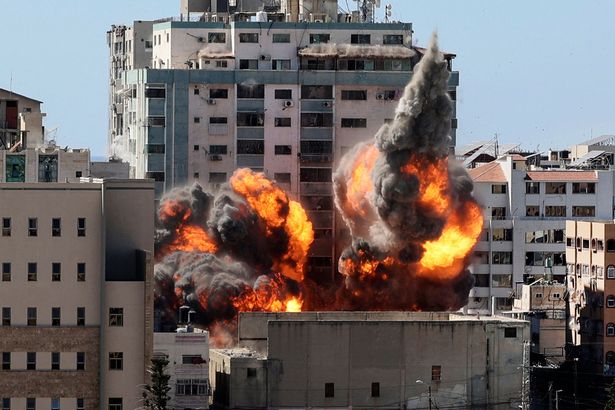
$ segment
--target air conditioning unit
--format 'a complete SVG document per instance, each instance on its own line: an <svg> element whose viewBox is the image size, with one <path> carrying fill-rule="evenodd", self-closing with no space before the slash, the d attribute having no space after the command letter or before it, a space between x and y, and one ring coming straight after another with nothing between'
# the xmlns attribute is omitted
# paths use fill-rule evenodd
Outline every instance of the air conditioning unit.
<svg viewBox="0 0 615 410"><path fill-rule="evenodd" d="M385 100L385 94L383 93L377 93L376 95L376 99L379 100Z"/></svg>
<svg viewBox="0 0 615 410"><path fill-rule="evenodd" d="M283 105L285 108L289 108L294 106L294 102L291 100L288 100L284 101Z"/></svg>
<svg viewBox="0 0 615 410"><path fill-rule="evenodd" d="M211 105L215 105L216 104L216 100L211 98L207 98L209 99L206 99L207 104Z"/></svg>
<svg viewBox="0 0 615 410"><path fill-rule="evenodd" d="M220 155L210 155L209 158L211 161L220 161L222 160L222 156Z"/></svg>
<svg viewBox="0 0 615 410"><path fill-rule="evenodd" d="M260 55L260 60L263 61L269 61L271 60L271 56L269 55Z"/></svg>
<svg viewBox="0 0 615 410"><path fill-rule="evenodd" d="M322 106L325 108L331 108L333 104L331 101L326 101L322 103Z"/></svg>

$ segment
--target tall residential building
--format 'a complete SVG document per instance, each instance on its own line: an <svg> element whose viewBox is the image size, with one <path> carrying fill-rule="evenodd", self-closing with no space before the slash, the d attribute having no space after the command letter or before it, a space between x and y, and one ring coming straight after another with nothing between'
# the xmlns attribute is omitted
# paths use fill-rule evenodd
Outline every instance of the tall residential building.
<svg viewBox="0 0 615 410"><path fill-rule="evenodd" d="M412 25L408 23L371 23L357 15L337 14L337 1L312 2L321 13L295 13L306 1L302 0L267 9L270 13L256 12L270 2L254 1L221 7L222 2L183 2L182 22L172 18L151 22L137 22L131 27L115 26L107 33L111 61L110 80L110 152L130 163L130 177L155 179L157 196L169 189L196 181L214 190L227 180L237 167L247 167L263 172L278 182L291 196L300 200L308 210L316 231L310 262L311 273L331 277L336 257L332 238L342 230L343 223L336 224L332 195L332 174L342 155L357 143L372 137L384 122L392 118L399 98L424 50L412 46ZM455 101L459 75L453 71L450 78L450 95ZM452 119L452 145L455 140L456 119ZM451 68L454 54L444 54Z"/></svg>
<svg viewBox="0 0 615 410"><path fill-rule="evenodd" d="M2 317L0 329L0 352L2 356L2 367L0 371L0 397L4 408L51 409L73 410L107 408L113 410L138 408L142 385L146 382L146 368L152 352L153 310L153 251L154 189L152 181L132 180L91 180L86 183L0 183L0 306Z"/></svg>
<svg viewBox="0 0 615 410"><path fill-rule="evenodd" d="M570 315L569 329L571 346L576 347L576 351L570 351L571 355L579 358L580 365L590 367L586 370L611 376L615 375L615 225L614 221L580 221L568 220L566 224L566 252L568 268L569 311Z"/></svg>
<svg viewBox="0 0 615 410"><path fill-rule="evenodd" d="M485 223L483 233L475 249L472 270L475 280L475 286L470 295L469 308L488 312L494 299L496 310L505 310L511 307L513 291L520 291L518 284L526 283L549 274L558 283L565 283L566 275L565 220L570 219L613 219L614 182L613 171L603 170L580 170L576 169L554 170L526 166L526 158L515 154L506 156L485 165L468 170L474 182L475 195L484 208Z"/></svg>

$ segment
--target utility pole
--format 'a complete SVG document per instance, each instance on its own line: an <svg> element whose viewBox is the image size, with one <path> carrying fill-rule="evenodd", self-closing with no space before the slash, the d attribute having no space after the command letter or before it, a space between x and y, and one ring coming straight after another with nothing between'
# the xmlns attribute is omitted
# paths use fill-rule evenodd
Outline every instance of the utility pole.
<svg viewBox="0 0 615 410"><path fill-rule="evenodd" d="M563 391L563 390L559 389L561 390L556 390L555 395L555 410L559 410L559 393Z"/></svg>
<svg viewBox="0 0 615 410"><path fill-rule="evenodd" d="M432 394L431 385L432 384L428 385L428 392L429 406L429 410L432 410Z"/></svg>

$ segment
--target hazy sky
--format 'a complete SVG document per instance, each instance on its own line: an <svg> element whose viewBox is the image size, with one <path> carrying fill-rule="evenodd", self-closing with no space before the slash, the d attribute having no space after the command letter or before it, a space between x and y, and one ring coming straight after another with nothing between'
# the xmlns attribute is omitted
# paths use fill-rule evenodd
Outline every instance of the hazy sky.
<svg viewBox="0 0 615 410"><path fill-rule="evenodd" d="M615 37L612 32L615 1L609 0L389 0L393 7L393 19L413 22L415 42L425 46L432 31L438 30L442 50L457 53L454 68L460 72L460 87L458 92L459 144L492 137L498 132L501 142L515 142L532 149L564 148L574 142L607 133L615 133L614 99L612 95L615 57ZM3 18L0 24L0 87L9 89L11 74L13 91L44 101L43 109L47 114L46 125L48 129L59 126L57 137L59 145L91 148L95 156L106 152L108 63L105 34L112 23L130 24L135 19L145 20L178 14L179 0L107 0L103 1L51 0L30 2L27 8L19 1L0 0L0 12ZM349 8L356 7L356 2L348 0ZM340 5L346 9L346 0L340 0Z"/></svg>

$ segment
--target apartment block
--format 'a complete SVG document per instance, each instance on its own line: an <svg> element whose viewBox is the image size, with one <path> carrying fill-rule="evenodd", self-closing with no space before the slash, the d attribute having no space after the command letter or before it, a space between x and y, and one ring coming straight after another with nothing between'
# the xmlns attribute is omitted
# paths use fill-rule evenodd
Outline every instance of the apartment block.
<svg viewBox="0 0 615 410"><path fill-rule="evenodd" d="M520 284L533 282L537 278L548 276L558 283L566 283L566 256L565 238L566 220L612 219L614 190L613 170L549 169L528 165L524 156L513 154L470 170L469 173L474 182L474 194L484 208L484 230L475 249L472 270L475 280L475 286L470 295L469 309L488 312L494 299L496 310L510 310L514 292L520 293Z"/></svg>
<svg viewBox="0 0 615 410"><path fill-rule="evenodd" d="M0 396L4 408L50 409L132 409L138 407L141 387L146 381L146 367L152 354L153 294L153 253L154 188L152 182L140 180L92 180L82 183L0 183L0 307L2 314L0 330L0 351L2 355L2 368L0 372Z"/></svg>

